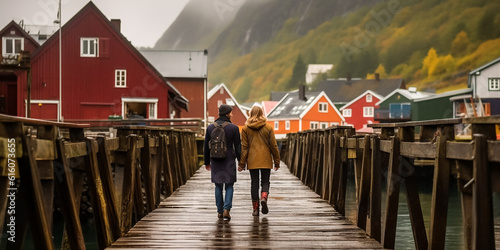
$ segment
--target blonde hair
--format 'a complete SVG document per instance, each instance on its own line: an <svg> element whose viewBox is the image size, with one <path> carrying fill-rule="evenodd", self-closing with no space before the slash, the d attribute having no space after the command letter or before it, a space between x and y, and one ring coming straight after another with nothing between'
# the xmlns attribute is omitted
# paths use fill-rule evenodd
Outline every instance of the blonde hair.
<svg viewBox="0 0 500 250"><path fill-rule="evenodd" d="M262 121L267 121L266 117L264 116L262 108L261 108L258 106L253 106L251 110L250 111L250 117L247 119L246 124L246 125L257 122Z"/></svg>

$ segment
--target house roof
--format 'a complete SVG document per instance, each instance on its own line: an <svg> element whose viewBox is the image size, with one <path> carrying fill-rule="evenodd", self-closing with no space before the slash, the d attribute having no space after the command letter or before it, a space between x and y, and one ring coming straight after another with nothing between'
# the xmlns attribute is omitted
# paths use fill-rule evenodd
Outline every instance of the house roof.
<svg viewBox="0 0 500 250"><path fill-rule="evenodd" d="M433 93L416 91L412 91L405 89L396 89L393 91L378 102L377 101L376 105L380 105L380 104L394 95L394 94L398 93L406 97L407 99L412 100L431 96L436 95Z"/></svg>
<svg viewBox="0 0 500 250"><path fill-rule="evenodd" d="M344 120L344 119L328 97L323 91L319 92L305 92L306 101L299 98L299 91L293 91L285 95L277 105L269 112L268 117L270 119L299 119L303 118L314 105L321 97L325 97L329 103L334 109L340 117Z"/></svg>
<svg viewBox="0 0 500 250"><path fill-rule="evenodd" d="M225 90L233 101L236 107L241 110L245 117L248 118L247 113L242 111L247 110L242 106L240 105L229 90L224 83L222 83L217 85L208 92L208 99L209 99L222 88L226 89Z"/></svg>
<svg viewBox="0 0 500 250"><path fill-rule="evenodd" d="M438 94L432 95L425 97L414 99L414 102L418 102L435 99L445 97L450 97L462 95L469 93L472 93L472 89L468 88L464 89L457 90L453 91L450 91Z"/></svg>
<svg viewBox="0 0 500 250"><path fill-rule="evenodd" d="M134 55L151 70L154 75L158 77L158 80L163 81L170 89L169 99L172 98L174 104L186 110L189 110L189 103L188 99L183 96L170 82L166 81L160 73L123 35L116 29L106 17L97 7L92 1L89 1L84 7L67 22L56 33L61 32L61 30L65 30L69 29L78 22L78 21L82 16L89 11L96 13L103 21L108 27L112 34L116 36L117 40L121 42L128 48L130 52ZM34 52L32 58L34 59L40 54L44 53L45 49L44 48L52 45L59 39L58 35L54 34L38 49Z"/></svg>
<svg viewBox="0 0 500 250"><path fill-rule="evenodd" d="M279 92L273 91L271 92L270 101L279 101L290 92ZM298 88L297 90L293 90L298 92Z"/></svg>
<svg viewBox="0 0 500 250"><path fill-rule="evenodd" d="M471 78L473 75L480 74L481 71L491 66L500 62L500 57L478 68L473 70L470 72L469 73L468 83L468 87L471 88Z"/></svg>
<svg viewBox="0 0 500 250"><path fill-rule="evenodd" d="M165 77L180 78L207 78L207 70L208 54L207 50L201 51L177 51L155 50L139 50L142 55Z"/></svg>
<svg viewBox="0 0 500 250"><path fill-rule="evenodd" d="M402 78L396 79L353 79L349 80L345 79L329 79L319 82L317 89L317 91L324 91L328 96L330 100L334 103L347 103L356 98L366 91L366 90L370 90L380 95L385 96L392 92L393 90L398 89L405 88L405 84Z"/></svg>
<svg viewBox="0 0 500 250"><path fill-rule="evenodd" d="M14 27L16 29L20 32L22 36L26 38L34 44L39 47L41 45L31 36L20 26L13 20L7 24L1 31L0 29L0 35L1 35L7 31L10 27Z"/></svg>
<svg viewBox="0 0 500 250"><path fill-rule="evenodd" d="M342 110L346 108L354 103L363 97L368 94L370 94L380 100L384 97L370 90L368 90L366 91L351 101L340 108L340 110Z"/></svg>

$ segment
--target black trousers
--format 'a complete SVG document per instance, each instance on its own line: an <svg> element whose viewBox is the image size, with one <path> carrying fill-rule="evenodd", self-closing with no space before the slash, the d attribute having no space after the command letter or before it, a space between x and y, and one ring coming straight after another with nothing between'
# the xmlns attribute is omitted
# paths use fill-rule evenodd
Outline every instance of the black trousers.
<svg viewBox="0 0 500 250"><path fill-rule="evenodd" d="M261 192L269 192L270 183L270 179L271 169L252 169L251 171L250 169L251 183L251 197L253 201L260 200L259 195L259 178L261 182ZM260 179L259 177L260 174Z"/></svg>

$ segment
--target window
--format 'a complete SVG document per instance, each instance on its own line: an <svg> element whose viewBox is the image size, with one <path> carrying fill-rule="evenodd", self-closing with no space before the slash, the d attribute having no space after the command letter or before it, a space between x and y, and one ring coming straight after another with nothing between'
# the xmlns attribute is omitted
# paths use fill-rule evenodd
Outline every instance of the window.
<svg viewBox="0 0 500 250"><path fill-rule="evenodd" d="M352 115L352 110L350 109L344 109L342 113L344 117L351 117Z"/></svg>
<svg viewBox="0 0 500 250"><path fill-rule="evenodd" d="M321 129L325 129L328 128L328 122L324 122L320 123L320 125Z"/></svg>
<svg viewBox="0 0 500 250"><path fill-rule="evenodd" d="M319 112L325 113L328 112L328 107L327 103L321 102L319 104Z"/></svg>
<svg viewBox="0 0 500 250"><path fill-rule="evenodd" d="M367 103L371 103L372 101L372 95L371 94L367 94L366 97L366 101Z"/></svg>
<svg viewBox="0 0 500 250"><path fill-rule="evenodd" d="M149 103L149 119L156 119L156 103Z"/></svg>
<svg viewBox="0 0 500 250"><path fill-rule="evenodd" d="M318 129L318 127L319 123L317 122L310 122L310 129Z"/></svg>
<svg viewBox="0 0 500 250"><path fill-rule="evenodd" d="M24 38L20 37L3 37L2 40L2 45L3 43L2 50L2 55L5 56L13 56L20 55L20 51L24 50Z"/></svg>
<svg viewBox="0 0 500 250"><path fill-rule="evenodd" d="M97 57L98 55L98 38L81 38L81 52L80 50L81 57Z"/></svg>
<svg viewBox="0 0 500 250"><path fill-rule="evenodd" d="M220 107L223 103L223 101L222 100L218 100L217 103L217 107Z"/></svg>
<svg viewBox="0 0 500 250"><path fill-rule="evenodd" d="M337 122L332 122L331 121L330 126L337 126L340 124Z"/></svg>
<svg viewBox="0 0 500 250"><path fill-rule="evenodd" d="M364 107L363 110L363 117L374 117L374 108L372 107Z"/></svg>
<svg viewBox="0 0 500 250"><path fill-rule="evenodd" d="M290 130L290 121L285 121L285 130Z"/></svg>
<svg viewBox="0 0 500 250"><path fill-rule="evenodd" d="M220 94L224 94L224 88L222 86L220 89Z"/></svg>
<svg viewBox="0 0 500 250"><path fill-rule="evenodd" d="M118 69L116 70L115 71L115 87L120 88L125 88L126 86L126 70Z"/></svg>
<svg viewBox="0 0 500 250"><path fill-rule="evenodd" d="M232 98L226 98L226 100L225 100L227 105L234 106L235 106L235 104Z"/></svg>
<svg viewBox="0 0 500 250"><path fill-rule="evenodd" d="M500 78L489 78L488 81L488 89L491 91L500 91Z"/></svg>
<svg viewBox="0 0 500 250"><path fill-rule="evenodd" d="M279 121L275 121L274 124L274 130L279 130Z"/></svg>

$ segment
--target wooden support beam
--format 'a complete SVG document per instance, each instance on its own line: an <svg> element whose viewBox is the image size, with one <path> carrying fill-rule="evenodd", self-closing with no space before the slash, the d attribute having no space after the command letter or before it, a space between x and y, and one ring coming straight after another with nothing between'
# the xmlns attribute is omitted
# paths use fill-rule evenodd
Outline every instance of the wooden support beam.
<svg viewBox="0 0 500 250"><path fill-rule="evenodd" d="M400 140L398 136L394 136L391 140L392 148L390 155L388 168L387 183L386 209L384 214L383 227L382 244L384 248L389 249L394 249L395 243L396 230L397 222L397 217L399 204L400 184L405 179L401 177L399 172L400 164Z"/></svg>
<svg viewBox="0 0 500 250"><path fill-rule="evenodd" d="M357 220L357 226L366 231L366 223L370 200L369 202L370 186L371 162L371 154L372 152L370 146L370 140L368 135L365 135L363 142L364 144L363 153L362 168L361 173L359 202L358 206L357 217L356 222Z"/></svg>
<svg viewBox="0 0 500 250"><path fill-rule="evenodd" d="M123 177L123 182L125 183L123 186L121 204L121 211L120 226L122 235L126 233L132 226L132 217L134 201L134 188L136 176L136 164L137 139L137 135L131 134L133 135L128 136L128 145L129 151L127 155L127 163L124 168Z"/></svg>
<svg viewBox="0 0 500 250"><path fill-rule="evenodd" d="M447 136L438 136L437 140L435 166L434 164L433 187L431 209L431 221L429 237L429 249L444 249L445 245L446 229L448 210L449 189L450 169L450 163L448 159L446 159L446 146Z"/></svg>
<svg viewBox="0 0 500 250"><path fill-rule="evenodd" d="M474 178L473 189L472 226L472 245L473 249L495 249L495 238L494 223L490 174L487 152L487 142L485 136L477 134L474 134L474 153L473 174Z"/></svg>
<svg viewBox="0 0 500 250"><path fill-rule="evenodd" d="M370 177L371 175L370 186L370 237L371 237L380 242L381 242L381 182L382 174L381 163L380 142L380 138L375 135L371 137L372 144L371 163L371 170Z"/></svg>

